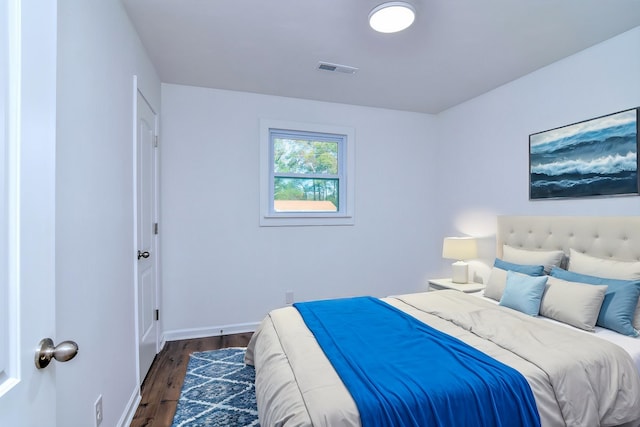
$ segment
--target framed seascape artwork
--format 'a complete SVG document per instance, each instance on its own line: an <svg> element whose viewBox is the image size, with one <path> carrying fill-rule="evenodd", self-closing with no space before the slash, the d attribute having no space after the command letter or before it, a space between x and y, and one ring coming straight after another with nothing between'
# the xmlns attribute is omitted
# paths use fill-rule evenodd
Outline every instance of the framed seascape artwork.
<svg viewBox="0 0 640 427"><path fill-rule="evenodd" d="M529 136L530 199L574 198L583 197L626 195L639 195L638 158L637 154L639 145L638 126L640 109L636 108L533 134Z"/></svg>

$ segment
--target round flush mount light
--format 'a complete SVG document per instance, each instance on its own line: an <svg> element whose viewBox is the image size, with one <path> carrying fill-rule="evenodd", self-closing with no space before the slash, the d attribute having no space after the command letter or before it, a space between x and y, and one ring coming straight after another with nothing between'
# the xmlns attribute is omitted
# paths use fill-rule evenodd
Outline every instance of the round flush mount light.
<svg viewBox="0 0 640 427"><path fill-rule="evenodd" d="M374 30L383 33L392 33L401 31L407 28L414 22L415 16L415 10L413 6L406 2L388 2L379 5L372 10L369 15L369 24Z"/></svg>

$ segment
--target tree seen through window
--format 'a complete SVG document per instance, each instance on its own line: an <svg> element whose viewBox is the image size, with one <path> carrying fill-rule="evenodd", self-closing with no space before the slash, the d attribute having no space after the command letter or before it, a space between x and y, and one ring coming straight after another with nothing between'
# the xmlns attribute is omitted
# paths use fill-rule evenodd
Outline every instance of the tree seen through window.
<svg viewBox="0 0 640 427"><path fill-rule="evenodd" d="M339 155L340 149L338 141L327 140L328 138L305 138L273 135L274 211L339 211Z"/></svg>

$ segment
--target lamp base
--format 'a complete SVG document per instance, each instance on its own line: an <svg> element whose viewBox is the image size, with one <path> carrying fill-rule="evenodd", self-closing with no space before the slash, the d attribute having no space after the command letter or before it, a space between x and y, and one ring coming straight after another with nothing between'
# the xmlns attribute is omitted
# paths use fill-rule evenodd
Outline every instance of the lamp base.
<svg viewBox="0 0 640 427"><path fill-rule="evenodd" d="M468 283L468 264L462 261L458 261L452 264L452 282L454 283L463 284Z"/></svg>

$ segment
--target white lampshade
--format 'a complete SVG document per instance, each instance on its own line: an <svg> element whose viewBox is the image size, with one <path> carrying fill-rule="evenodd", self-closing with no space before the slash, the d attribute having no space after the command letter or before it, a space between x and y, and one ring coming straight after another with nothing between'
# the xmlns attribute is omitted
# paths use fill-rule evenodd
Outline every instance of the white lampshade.
<svg viewBox="0 0 640 427"><path fill-rule="evenodd" d="M407 28L414 22L415 16L415 10L413 6L407 2L397 1L384 3L374 8L369 15L369 22L371 27L376 31L384 33L392 33L401 31Z"/></svg>
<svg viewBox="0 0 640 427"><path fill-rule="evenodd" d="M477 257L477 243L476 239L468 237L448 237L444 239L442 254L443 258L453 259L458 260L452 264L452 282L457 283L468 283L468 264L463 260L473 259Z"/></svg>
<svg viewBox="0 0 640 427"><path fill-rule="evenodd" d="M442 254L443 258L459 260L467 260L477 258L477 243L476 239L469 237L446 237L444 240Z"/></svg>

